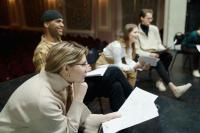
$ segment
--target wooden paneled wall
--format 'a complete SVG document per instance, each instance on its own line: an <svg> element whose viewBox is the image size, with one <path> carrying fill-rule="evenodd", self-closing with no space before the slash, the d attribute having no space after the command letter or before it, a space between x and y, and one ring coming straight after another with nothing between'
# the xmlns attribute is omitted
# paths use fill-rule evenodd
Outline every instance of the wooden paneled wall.
<svg viewBox="0 0 200 133"><path fill-rule="evenodd" d="M41 24L40 18L42 14L45 10L45 5L44 0L31 0L31 5L29 0L22 0L23 4L24 13L24 17L26 22L26 25L29 27L39 27L43 26Z"/></svg>
<svg viewBox="0 0 200 133"><path fill-rule="evenodd" d="M139 13L140 15L140 10L144 8L148 8L153 10L154 11L153 18L154 16L154 20L153 23L156 24L157 16L158 0L123 0L121 1L122 3L122 14L123 18L122 22L124 26L125 24L129 23L133 23L137 24L140 22Z"/></svg>
<svg viewBox="0 0 200 133"><path fill-rule="evenodd" d="M40 19L42 14L44 10L51 9L56 9L60 11L64 16L65 30L69 33L82 34L91 35L95 37L99 37L103 40L111 40L115 39L116 32L124 25L128 23L139 23L139 13L142 8L149 8L153 9L154 13L154 23L156 24L158 16L163 15L157 13L159 2L164 0L118 0L120 1L112 0L30 0L0 0L0 27L6 27L11 29L16 28L24 30L42 30L42 25Z"/></svg>
<svg viewBox="0 0 200 133"><path fill-rule="evenodd" d="M0 0L0 27L14 28L25 29L23 28L41 29L42 25L40 19L43 12L48 9L55 9L60 10L60 4L59 4L62 0L20 0Z"/></svg>
<svg viewBox="0 0 200 133"><path fill-rule="evenodd" d="M0 25L9 25L9 20L8 5L7 0L0 0Z"/></svg>
<svg viewBox="0 0 200 133"><path fill-rule="evenodd" d="M65 8L66 12L67 28L73 30L91 30L92 22L92 0L66 0Z"/></svg>

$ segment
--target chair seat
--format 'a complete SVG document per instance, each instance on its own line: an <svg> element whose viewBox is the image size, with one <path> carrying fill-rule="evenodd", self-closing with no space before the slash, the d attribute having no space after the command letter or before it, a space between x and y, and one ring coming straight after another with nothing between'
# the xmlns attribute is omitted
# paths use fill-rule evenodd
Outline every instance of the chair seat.
<svg viewBox="0 0 200 133"><path fill-rule="evenodd" d="M186 56L185 61L184 59L183 67L185 67L187 61L189 61L190 69L192 69L191 64L192 63L191 54L192 53L188 52L187 51L182 49L182 42L185 37L185 34L181 33L182 32L177 32L174 37L174 47L175 55L173 57L171 64L169 68L170 72L172 70L173 66L178 55L182 54L182 55Z"/></svg>
<svg viewBox="0 0 200 133"><path fill-rule="evenodd" d="M181 45L175 45L174 48L174 50L179 51L181 51Z"/></svg>

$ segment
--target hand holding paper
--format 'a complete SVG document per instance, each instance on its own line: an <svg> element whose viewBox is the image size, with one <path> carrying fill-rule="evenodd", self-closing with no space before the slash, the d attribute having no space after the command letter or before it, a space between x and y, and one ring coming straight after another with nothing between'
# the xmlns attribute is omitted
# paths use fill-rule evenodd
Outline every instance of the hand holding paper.
<svg viewBox="0 0 200 133"><path fill-rule="evenodd" d="M86 118L85 125L85 132L92 132L90 131L94 132L98 132L97 131L100 125L104 122L117 118L121 117L121 115L117 112L112 112L114 113L109 113L104 115L102 114L91 114Z"/></svg>
<svg viewBox="0 0 200 133"><path fill-rule="evenodd" d="M145 70L149 70L150 66L150 64L146 64L143 60L136 63L139 65L135 65L135 69L140 71Z"/></svg>
<svg viewBox="0 0 200 133"><path fill-rule="evenodd" d="M135 125L151 119L158 116L158 111L154 103L157 97L157 95L152 94L137 87L136 87L129 96L128 98L118 111L121 115L121 117L105 122L102 124L104 133L114 133L121 130Z"/></svg>
<svg viewBox="0 0 200 133"><path fill-rule="evenodd" d="M158 61L159 61L159 58L152 57L146 56L140 56L138 59L141 63L142 61L146 63L144 64L148 64L152 66L156 66Z"/></svg>
<svg viewBox="0 0 200 133"><path fill-rule="evenodd" d="M197 50L200 52L200 44L199 44L197 45L196 46Z"/></svg>

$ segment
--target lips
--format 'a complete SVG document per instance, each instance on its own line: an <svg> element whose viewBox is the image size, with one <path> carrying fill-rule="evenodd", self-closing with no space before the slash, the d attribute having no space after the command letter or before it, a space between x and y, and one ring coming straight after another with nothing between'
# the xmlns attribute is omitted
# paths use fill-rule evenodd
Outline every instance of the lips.
<svg viewBox="0 0 200 133"><path fill-rule="evenodd" d="M63 29L59 28L58 31L59 32L63 32Z"/></svg>

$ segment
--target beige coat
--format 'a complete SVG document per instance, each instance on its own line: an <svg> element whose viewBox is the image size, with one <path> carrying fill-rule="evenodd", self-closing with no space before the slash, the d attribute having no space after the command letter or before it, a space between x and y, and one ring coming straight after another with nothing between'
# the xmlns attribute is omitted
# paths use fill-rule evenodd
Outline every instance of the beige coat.
<svg viewBox="0 0 200 133"><path fill-rule="evenodd" d="M4 108L0 114L0 133L7 133L11 132L18 133L74 133L78 132L79 127L84 126L89 126L84 124L85 120L91 113L87 107L82 103L77 101L73 101L68 112L66 112L65 105L62 101L61 93L65 93L67 97L67 92L65 88L69 85L65 80L58 75L46 72L43 69L40 73L31 78L19 87L12 95L8 101ZM93 132L92 130L87 132Z"/></svg>
<svg viewBox="0 0 200 133"><path fill-rule="evenodd" d="M136 48L136 53L139 55L149 56L151 52L156 52L164 50L165 48L162 43L161 40L158 28L156 26L152 25L149 26L149 31L148 36L143 32L139 24L139 31L138 42L137 40L135 44Z"/></svg>

